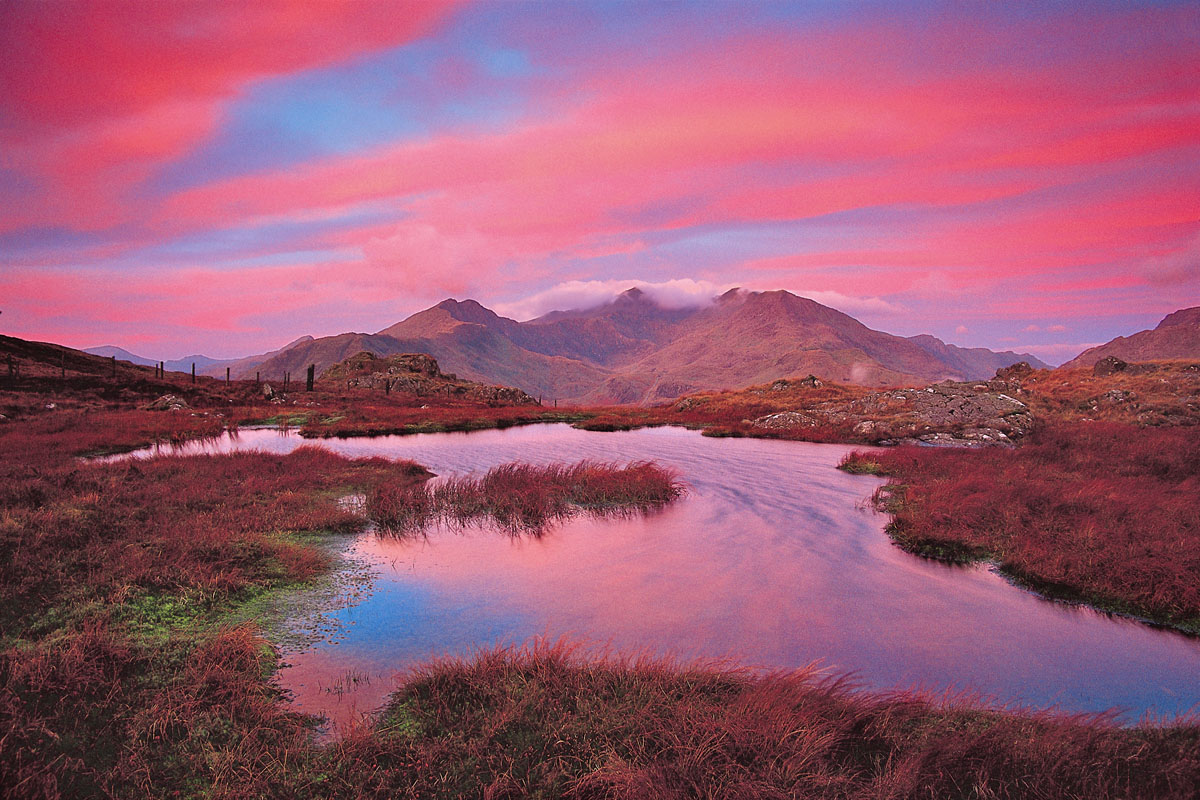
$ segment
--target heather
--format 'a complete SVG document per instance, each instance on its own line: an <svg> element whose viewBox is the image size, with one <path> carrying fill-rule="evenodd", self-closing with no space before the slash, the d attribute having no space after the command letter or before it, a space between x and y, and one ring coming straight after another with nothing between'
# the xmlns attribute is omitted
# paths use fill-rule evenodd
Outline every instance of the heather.
<svg viewBox="0 0 1200 800"><path fill-rule="evenodd" d="M1009 575L1049 595L1137 615L1200 633L1200 483L1200 440L1189 427L1139 427L1117 423L1053 423L1040 428L1015 449L957 450L909 447L852 454L844 464L845 469L889 475L893 480L878 497L894 518L887 530L900 545L915 553L954 560L992 559Z"/></svg>

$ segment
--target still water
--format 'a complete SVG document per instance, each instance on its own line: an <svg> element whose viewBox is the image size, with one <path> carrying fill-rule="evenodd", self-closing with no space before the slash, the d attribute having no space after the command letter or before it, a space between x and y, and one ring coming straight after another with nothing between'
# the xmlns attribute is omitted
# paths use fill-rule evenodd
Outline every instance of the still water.
<svg viewBox="0 0 1200 800"><path fill-rule="evenodd" d="M883 530L887 518L870 509L868 499L881 480L838 472L835 465L852 447L749 439L712 439L677 427L597 434L560 425L537 425L495 431L320 441L320 445L347 455L413 459L441 476L482 472L503 462L654 461L677 470L689 488L686 497L647 517L570 520L539 538L512 538L494 529L432 530L424 537L398 539L367 532L347 541L346 555L375 574L368 590L341 609L323 612L341 631L334 639L289 654L280 678L299 706L344 725L379 707L405 667L440 654L467 654L480 647L562 636L621 653L659 653L688 658L724 658L762 668L794 668L815 662L835 673L852 673L864 687L965 691L1006 703L1084 712L1118 708L1127 722L1148 713L1172 715L1200 705L1200 641L1082 608L1049 602L1013 586L985 567L954 567L910 556L891 544ZM239 435L168 450L187 453L255 449L284 453L311 441L278 430L243 430Z"/></svg>

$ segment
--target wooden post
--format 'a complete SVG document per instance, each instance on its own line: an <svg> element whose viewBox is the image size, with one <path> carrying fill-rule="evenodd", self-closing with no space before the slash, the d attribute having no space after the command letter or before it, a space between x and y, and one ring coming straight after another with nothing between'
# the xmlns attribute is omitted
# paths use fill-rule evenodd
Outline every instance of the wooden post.
<svg viewBox="0 0 1200 800"><path fill-rule="evenodd" d="M195 362L192 362L191 367L191 381L193 385L196 381L196 369Z"/></svg>
<svg viewBox="0 0 1200 800"><path fill-rule="evenodd" d="M260 383L261 383L260 378L260 372L256 371L256 385Z"/></svg>
<svg viewBox="0 0 1200 800"><path fill-rule="evenodd" d="M557 400L555 397L554 402L554 408L557 408Z"/></svg>
<svg viewBox="0 0 1200 800"><path fill-rule="evenodd" d="M60 363L61 377L65 379L65 352L60 354Z"/></svg>
<svg viewBox="0 0 1200 800"><path fill-rule="evenodd" d="M306 391L310 392L313 391L315 378L315 364L310 364L307 370Z"/></svg>
<svg viewBox="0 0 1200 800"><path fill-rule="evenodd" d="M290 372L284 372L284 385L285 391L288 387L290 382Z"/></svg>
<svg viewBox="0 0 1200 800"><path fill-rule="evenodd" d="M116 360L115 356L111 356L111 371L112 377L116 378Z"/></svg>
<svg viewBox="0 0 1200 800"><path fill-rule="evenodd" d="M230 367L227 366L226 371L226 383L228 384L230 381Z"/></svg>
<svg viewBox="0 0 1200 800"><path fill-rule="evenodd" d="M165 361L159 361L159 379L165 379Z"/></svg>
<svg viewBox="0 0 1200 800"><path fill-rule="evenodd" d="M8 373L11 378L15 375L13 358L11 353L7 354Z"/></svg>
<svg viewBox="0 0 1200 800"><path fill-rule="evenodd" d="M385 379L385 395L390 395L390 379Z"/></svg>

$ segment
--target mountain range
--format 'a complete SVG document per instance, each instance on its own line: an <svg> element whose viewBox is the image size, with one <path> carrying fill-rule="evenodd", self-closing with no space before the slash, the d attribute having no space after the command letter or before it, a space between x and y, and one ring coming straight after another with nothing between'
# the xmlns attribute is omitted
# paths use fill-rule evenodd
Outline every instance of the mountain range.
<svg viewBox="0 0 1200 800"><path fill-rule="evenodd" d="M1126 337L1120 336L1102 345L1088 349L1062 366L1067 367L1091 366L1103 358L1112 356L1128 362L1200 358L1200 305L1179 310L1168 315L1153 329L1139 332Z"/></svg>
<svg viewBox="0 0 1200 800"><path fill-rule="evenodd" d="M274 352L209 367L205 372L223 377L227 365L235 377L281 378L286 372L299 375L312 363L319 372L363 350L381 356L416 351L434 356L443 370L471 380L517 387L542 398L585 404L624 404L661 402L698 390L732 388L810 373L826 379L874 386L926 383L945 379L970 380L992 376L997 368L1024 360L1036 367L1046 366L1032 355L953 346L928 335L906 338L870 329L847 314L785 291L752 292L734 289L697 308L665 308L639 289L633 287L603 306L584 310L555 311L524 323L502 317L473 300L448 299L375 333L347 333L320 338L304 337Z"/></svg>

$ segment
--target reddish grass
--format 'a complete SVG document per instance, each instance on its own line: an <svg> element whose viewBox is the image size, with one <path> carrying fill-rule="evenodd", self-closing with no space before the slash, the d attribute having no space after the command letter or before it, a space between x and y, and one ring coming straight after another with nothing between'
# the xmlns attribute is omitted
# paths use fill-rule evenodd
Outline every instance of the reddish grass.
<svg viewBox="0 0 1200 800"><path fill-rule="evenodd" d="M196 793L202 784L216 796L246 796L241 792L290 780L277 757L308 741L309 721L288 712L264 677L277 659L249 629L209 630L204 622L247 593L314 576L326 567L322 553L284 535L291 531L356 529L363 522L337 506L337 493L391 479L425 480L425 471L380 460L350 461L318 448L303 448L285 457L255 453L101 463L79 461L79 451L124 449L153 440L166 441L216 433L214 418L144 412L81 414L60 412L0 427L0 780L7 797L161 796Z"/></svg>
<svg viewBox="0 0 1200 800"><path fill-rule="evenodd" d="M418 528L435 519L450 520L460 524L490 518L511 531L538 531L549 523L583 511L603 513L625 510L644 510L659 507L678 497L684 489L674 473L651 462L640 462L624 466L583 461L573 465L534 466L523 464L509 464L495 467L479 478L451 478L432 487L382 484L367 498L368 515L385 529L404 531Z"/></svg>
<svg viewBox="0 0 1200 800"><path fill-rule="evenodd" d="M952 559L995 558L1006 572L1050 595L1141 615L1200 633L1200 438L1187 428L1140 428L1112 423L1045 425L1016 450L952 451L924 447L848 455L844 465L855 471L876 472L894 477L882 498L894 518L888 530L903 547L917 553Z"/></svg>
<svg viewBox="0 0 1200 800"><path fill-rule="evenodd" d="M348 397L327 397L321 409L308 415L300 430L301 435L310 438L349 437L478 430L541 422L573 421L582 418L578 412L560 412L535 406L490 406L459 399L417 398L396 393L390 402L382 403L374 393L362 403L352 403Z"/></svg>
<svg viewBox="0 0 1200 800"><path fill-rule="evenodd" d="M365 732L336 745L329 789L335 795L373 797L796 798L1184 798L1200 784L1200 729L1193 725L1169 725L1122 729L1103 716L1068 717L984 708L970 699L871 694L857 691L846 680L824 677L810 670L761 676L713 665L688 666L651 658L603 661L577 655L561 644L484 652L468 660L445 660L416 670L390 702L377 732Z"/></svg>
<svg viewBox="0 0 1200 800"><path fill-rule="evenodd" d="M238 597L322 570L323 557L282 533L316 528L347 529L356 523L334 502L339 492L383 486L412 495L425 476L417 467L375 460L351 461L311 448L285 457L249 454L103 464L78 461L76 455L215 433L245 414L31 412L29 420L0 424L0 787L12 798L167 797L515 797L1192 798L1200 781L1200 727L1192 720L1119 729L1109 719L987 710L969 699L864 694L809 673L771 676L654 661L606 662L573 657L566 647L488 653L418 669L391 704L381 724L324 749L313 744L313 720L291 712L267 675L279 661L253 629L212 624ZM1002 458L1025 454L920 452L913 462L957 463L954 481L993 458L1017 498L1031 477L1042 499L1026 505L1034 520L1056 501L1051 479L1070 487L1081 470L1102 508L1132 486L1127 514L1157 518L1167 530L1196 532L1171 516L1196 495L1196 446L1165 430L1139 447L1122 427L1101 441L1086 442L1087 432L1065 431L1030 446L1039 459L1010 474ZM601 481L574 498L601 504L619 491ZM986 486L973 514L985 515ZM521 482L500 481L511 493Z"/></svg>

